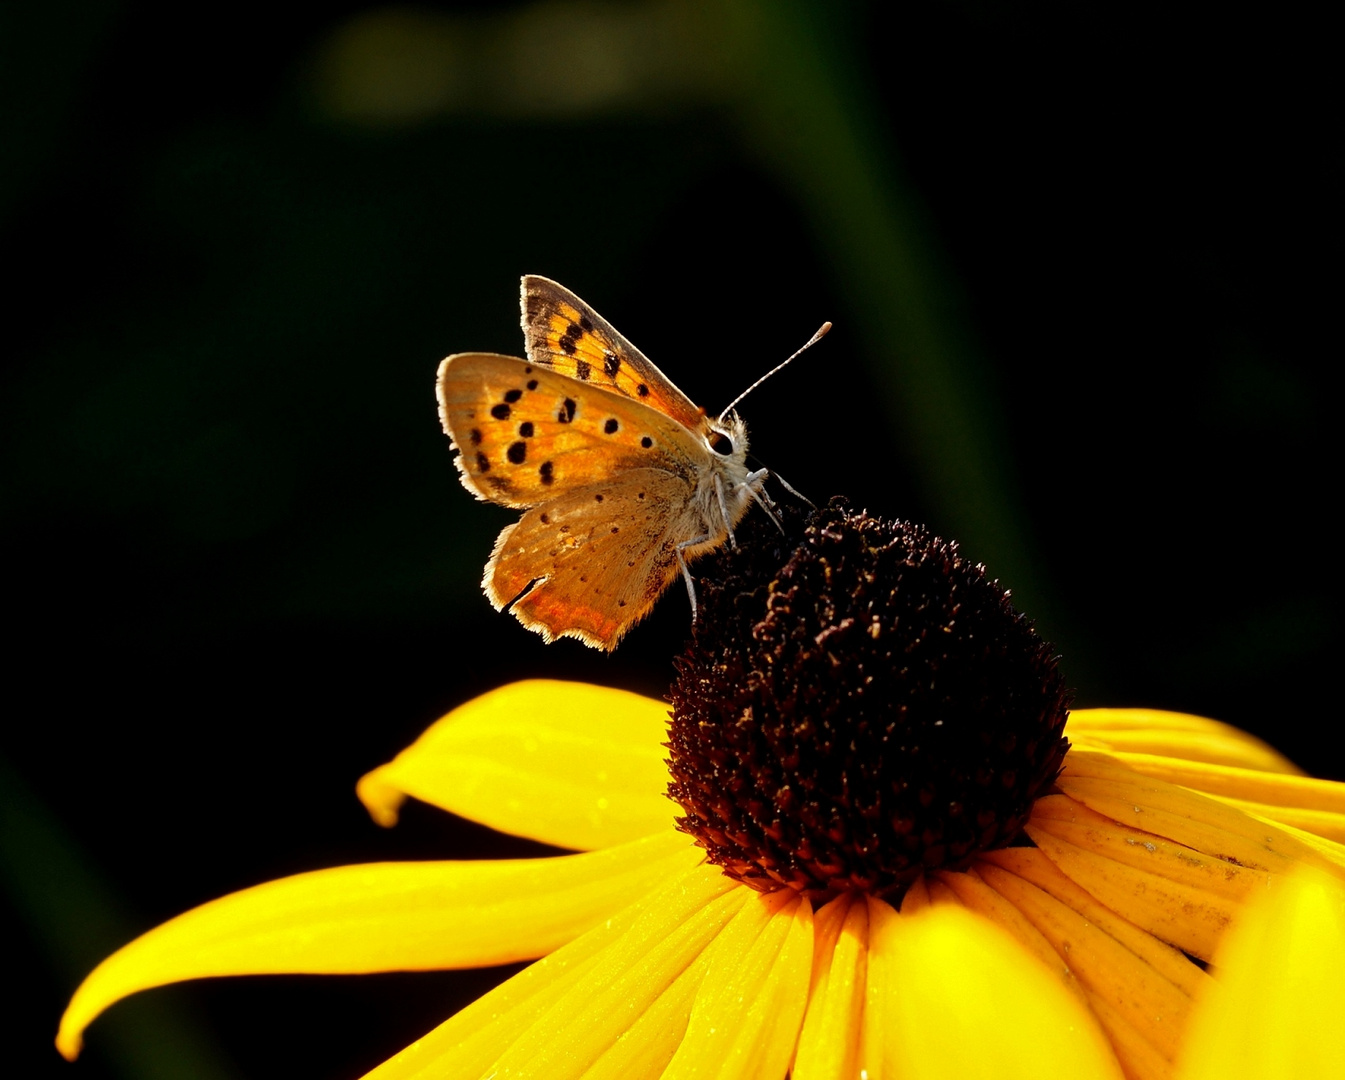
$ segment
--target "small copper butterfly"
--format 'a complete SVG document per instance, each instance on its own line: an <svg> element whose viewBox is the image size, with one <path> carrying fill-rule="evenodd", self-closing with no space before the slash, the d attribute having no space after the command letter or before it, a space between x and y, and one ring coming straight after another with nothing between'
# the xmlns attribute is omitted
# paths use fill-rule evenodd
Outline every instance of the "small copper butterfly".
<svg viewBox="0 0 1345 1080"><path fill-rule="evenodd" d="M522 321L527 359L481 352L447 356L438 369L437 393L442 424L454 447L462 482L478 499L526 511L518 522L501 531L485 569L482 588L497 611L508 607L523 625L548 640L570 635L596 648L611 650L681 572L686 579L694 616L696 601L687 563L733 538L733 528L754 501L771 513L763 486L768 471L748 469L746 427L731 406L716 419L694 404L661 371L580 298L554 281L532 275L522 278ZM809 345L831 328L826 323Z"/></svg>

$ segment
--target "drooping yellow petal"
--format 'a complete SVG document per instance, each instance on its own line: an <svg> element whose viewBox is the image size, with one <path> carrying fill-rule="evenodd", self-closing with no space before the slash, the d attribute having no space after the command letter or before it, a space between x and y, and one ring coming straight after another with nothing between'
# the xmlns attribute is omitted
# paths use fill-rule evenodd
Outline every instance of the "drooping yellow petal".
<svg viewBox="0 0 1345 1080"><path fill-rule="evenodd" d="M900 912L905 915L912 915L917 914L929 906L931 901L926 878L922 876L915 879L907 889L901 900Z"/></svg>
<svg viewBox="0 0 1345 1080"><path fill-rule="evenodd" d="M887 1080L981 1080L1038 1080L1042 1077L1120 1078L1121 1074L1115 1055L1092 1014L1054 976L1033 960L1006 934L973 913L948 905L933 905L912 918L893 914L870 921L870 971L876 963L885 976L881 993L870 998L869 1006L876 1009L875 1025L884 1028L882 1075Z"/></svg>
<svg viewBox="0 0 1345 1080"><path fill-rule="evenodd" d="M661 1037L681 1038L676 1015L667 1015L687 977L695 975L696 958L742 905L746 892L712 867L701 865L669 879L663 886L483 996L370 1073L364 1080L478 1080L483 1076L546 1076L548 1040L561 1039L560 1052L590 1062L615 1040L623 1024L637 1031L650 1018L668 1021L668 1027L658 1026L644 1049L657 1054ZM612 998L633 989L644 1001L619 1000L619 1016L605 1015ZM654 1001L641 1017L640 1008Z"/></svg>
<svg viewBox="0 0 1345 1080"><path fill-rule="evenodd" d="M1107 1021L1112 1011L1167 1061L1175 1059L1178 1044L1190 1012L1191 998L1128 948L1093 923L1037 887L993 863L981 863L981 874L988 886L1004 897L1037 928L1087 991L1089 1000L1101 999L1110 1007L1108 1015L1098 1015L1114 1045L1122 1042ZM1140 1070L1128 1068L1132 1076Z"/></svg>
<svg viewBox="0 0 1345 1080"><path fill-rule="evenodd" d="M1198 850L1220 855L1229 834L1248 840L1267 853L1275 853L1292 862L1304 862L1336 874L1336 864L1320 855L1318 846L1286 827L1279 827L1244 813L1220 799L1152 775L1140 774L1111 755L1072 750L1066 755L1062 777L1065 787L1075 778L1112 782L1123 807L1128 797L1135 814L1162 815L1162 823L1153 830ZM1249 865L1272 867L1276 864L1254 856ZM1080 800L1090 798L1080 788Z"/></svg>
<svg viewBox="0 0 1345 1080"><path fill-rule="evenodd" d="M1282 825L1292 826L1337 843L1345 842L1345 813L1335 811L1268 804L1221 795L1212 796L1247 814Z"/></svg>
<svg viewBox="0 0 1345 1080"><path fill-rule="evenodd" d="M1222 893L1166 875L1180 873L1180 859L1171 852L1160 853L1155 845L1152 871L1113 858L1115 837L1096 827L1085 830L1061 828L1069 823L1043 815L1040 820L1035 816L1024 829L1040 850L1068 877L1110 909L1120 913L1141 928L1188 953L1208 961L1220 937L1234 917L1241 902Z"/></svg>
<svg viewBox="0 0 1345 1080"><path fill-rule="evenodd" d="M533 680L514 683L481 696L448 713L391 762L365 775L356 790L375 820L387 827L395 823L400 805L408 795L504 832L576 850L590 850L626 842L672 826L675 808L665 796L668 780L664 757L668 711L665 703L623 691L572 682Z"/></svg>
<svg viewBox="0 0 1345 1080"><path fill-rule="evenodd" d="M861 1032L867 972L868 931L868 908L863 899L844 894L824 906L814 915L815 943L812 986L794 1063L790 1071L791 1080L850 1080L857 1075L856 1063Z"/></svg>
<svg viewBox="0 0 1345 1080"><path fill-rule="evenodd" d="M1124 753L1115 755L1118 761L1146 776L1201 791L1237 805L1251 807L1252 811L1275 820L1281 820L1337 840L1345 839L1345 783L1302 776L1284 775L1230 765L1180 761L1146 754Z"/></svg>
<svg viewBox="0 0 1345 1080"><path fill-rule="evenodd" d="M1345 993L1345 892L1337 881L1309 872L1281 879L1226 938L1217 955L1219 977L1199 999L1182 1058L1180 1080L1307 1080L1345 1077L1345 1026L1341 1022Z"/></svg>
<svg viewBox="0 0 1345 1080"><path fill-rule="evenodd" d="M1262 741L1228 724L1194 715L1147 709L1089 709L1071 711L1065 731L1072 743L1083 748L1143 753L1195 761L1225 764L1273 772L1296 774L1302 772L1291 761Z"/></svg>
<svg viewBox="0 0 1345 1080"><path fill-rule="evenodd" d="M978 862L987 862L1005 869L1038 887L1117 940L1189 997L1195 996L1208 976L1181 951L1163 942L1107 908L1066 876L1039 849L1016 847L983 853Z"/></svg>
<svg viewBox="0 0 1345 1080"><path fill-rule="evenodd" d="M1073 845L1181 884L1240 901L1267 883L1268 871L1202 852L1164 837L1101 815L1090 814L1067 796L1046 796L1034 806L1031 821L1033 826Z"/></svg>
<svg viewBox="0 0 1345 1080"><path fill-rule="evenodd" d="M703 983L695 1001L685 1035L661 1080L780 1080L793 1056L808 993L813 947L813 918L811 905L788 888L770 894L752 897L715 943Z"/></svg>
<svg viewBox="0 0 1345 1080"><path fill-rule="evenodd" d="M1018 908L992 888L973 871L937 873L937 879L952 890L966 908L995 924L1009 935L1047 970L1059 978L1062 985L1082 1003L1086 1001L1067 960L1058 955L1047 939Z"/></svg>
<svg viewBox="0 0 1345 1080"><path fill-rule="evenodd" d="M356 973L474 967L542 956L704 858L686 837L667 831L634 843L590 854L524 860L386 863L340 867L280 879L212 901L151 930L102 962L78 989L62 1019L57 1046L69 1058L78 1053L83 1029L110 1003L137 991L185 979L227 975L279 973Z"/></svg>
<svg viewBox="0 0 1345 1080"><path fill-rule="evenodd" d="M1307 864L1326 868L1332 875L1345 880L1345 843L1320 836L1288 823L1273 823L1276 829L1291 837L1301 844L1320 860L1320 865L1305 859ZM1249 816L1255 818L1258 816L1247 811Z"/></svg>
<svg viewBox="0 0 1345 1080"><path fill-rule="evenodd" d="M1063 774L1057 781L1058 788L1071 799L1116 822L1132 826L1147 833L1172 839L1194 849L1244 866L1271 872L1287 872L1294 864L1294 860L1260 838L1235 833L1210 820L1201 812L1210 802L1202 796L1178 789L1176 793L1183 804L1178 810L1162 805L1166 800L1151 798L1150 781L1137 777L1131 782Z"/></svg>
<svg viewBox="0 0 1345 1080"><path fill-rule="evenodd" d="M752 894L708 867L691 881L692 892L721 889L694 911L685 912L679 902L664 910L662 896L652 903L614 950L535 1023L488 1070L500 1080L530 1078L537 1080L570 1080L596 1065L609 1074L631 1055L657 1058L665 1065L677 1047L686 1028L694 991L702 986L706 965L699 962L703 954L751 899ZM653 1034L655 1045L631 1046L628 1035L633 1026L649 1016L651 1009L668 1022ZM687 980L681 979L693 965L698 967Z"/></svg>

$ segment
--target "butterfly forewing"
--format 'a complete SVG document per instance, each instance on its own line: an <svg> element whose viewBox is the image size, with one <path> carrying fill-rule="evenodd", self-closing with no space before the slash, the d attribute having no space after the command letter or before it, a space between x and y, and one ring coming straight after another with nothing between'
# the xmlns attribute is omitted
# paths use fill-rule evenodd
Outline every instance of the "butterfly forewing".
<svg viewBox="0 0 1345 1080"><path fill-rule="evenodd" d="M705 416L661 371L580 298L554 281L531 275L522 278L522 323L529 359L587 384L606 388L641 402L674 419L691 430L700 430L706 425Z"/></svg>
<svg viewBox="0 0 1345 1080"><path fill-rule="evenodd" d="M626 630L644 616L678 571L676 544L694 534L697 522L686 513L693 484L681 476L658 469L635 468L623 472L615 482L572 491L527 512L518 523L501 532L482 582L487 595L497 610L513 602L511 611L526 627L541 632L546 639L572 635L598 648L613 649Z"/></svg>
<svg viewBox="0 0 1345 1080"><path fill-rule="evenodd" d="M631 469L656 468L690 479L705 466L710 456L702 441L675 421L638 402L595 386L580 386L572 379L520 359L492 354L460 354L447 358L440 366L438 392L442 424L460 453L457 462L465 485L481 498L517 508L538 505L574 489L607 482Z"/></svg>

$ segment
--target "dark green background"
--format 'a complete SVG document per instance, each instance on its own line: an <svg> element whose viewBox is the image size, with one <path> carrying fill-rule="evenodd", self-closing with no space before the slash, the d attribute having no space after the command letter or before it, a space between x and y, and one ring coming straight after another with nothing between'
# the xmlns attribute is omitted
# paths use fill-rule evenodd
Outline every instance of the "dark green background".
<svg viewBox="0 0 1345 1080"><path fill-rule="evenodd" d="M451 706L506 679L548 674L662 693L689 615L678 588L610 659L569 641L548 647L487 605L476 584L507 512L474 503L460 487L434 410L433 370L453 350L519 351L517 277L540 272L572 286L712 412L831 319L833 335L745 404L758 455L815 499L842 493L875 512L927 521L1001 576L1060 649L1081 704L1153 705L1219 716L1268 737L1314 772L1345 776L1334 690L1340 631L1328 510L1338 499L1327 369L1340 359L1323 263L1339 193L1319 29L1270 12L1064 3L459 5L382 10L337 3L315 18L262 5L192 8L108 2L0 8L0 246L8 272L0 440L7 634L3 838L7 1056L25 1077L357 1076L481 991L493 974L242 980L154 991L95 1024L86 1058L68 1067L48 1047L62 1004L84 971L128 936L203 900L271 877L349 861L535 852L422 808L389 834L367 822L352 784Z"/></svg>

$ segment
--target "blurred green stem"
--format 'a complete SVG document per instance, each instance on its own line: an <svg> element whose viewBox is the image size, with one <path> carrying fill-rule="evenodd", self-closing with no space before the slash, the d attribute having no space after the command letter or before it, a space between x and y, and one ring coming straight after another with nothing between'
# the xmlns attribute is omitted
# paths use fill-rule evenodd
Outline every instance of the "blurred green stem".
<svg viewBox="0 0 1345 1080"><path fill-rule="evenodd" d="M71 990L107 954L134 936L135 931L122 913L110 889L89 866L87 860L18 775L0 757L0 882L24 924L22 928L38 951L46 957L56 985L67 984ZM115 1074L131 1080L232 1080L232 1072L220 1063L220 1054L183 1005L157 995L140 996L118 1007L113 1014L98 1023L94 1036L95 1050L102 1052ZM50 1035L54 1037L59 1016L50 1017Z"/></svg>
<svg viewBox="0 0 1345 1080"><path fill-rule="evenodd" d="M967 553L1013 590L1017 607L1029 612L1044 632L1058 641L1067 637L1048 595L1048 583L1034 557L1011 469L1011 452L985 365L969 333L956 284L937 256L937 243L927 235L919 200L908 187L889 147L890 137L841 57L863 50L841 48L836 8L787 0L714 0L707 8L707 29L738 81L741 114L750 139L807 210L854 317L902 449L921 484L937 530L958 539ZM845 389L838 385L829 396L843 410Z"/></svg>

